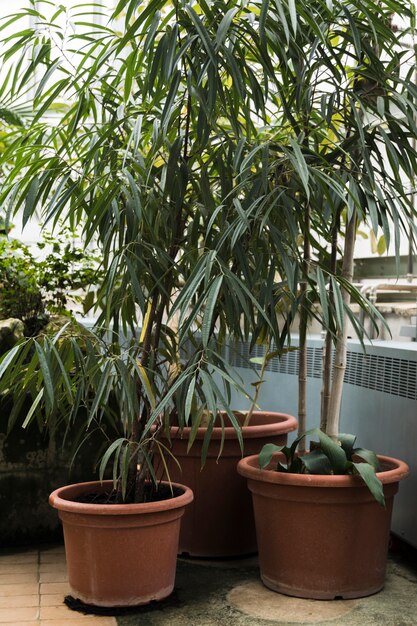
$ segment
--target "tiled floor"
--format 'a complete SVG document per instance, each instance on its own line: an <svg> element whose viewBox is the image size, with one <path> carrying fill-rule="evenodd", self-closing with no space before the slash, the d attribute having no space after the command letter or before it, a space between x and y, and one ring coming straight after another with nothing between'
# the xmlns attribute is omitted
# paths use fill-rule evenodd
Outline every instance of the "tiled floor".
<svg viewBox="0 0 417 626"><path fill-rule="evenodd" d="M63 546L10 554L0 554L0 626L116 626L116 619L112 617L85 616L70 610L63 603L64 596L69 593L66 570L65 558Z"/></svg>

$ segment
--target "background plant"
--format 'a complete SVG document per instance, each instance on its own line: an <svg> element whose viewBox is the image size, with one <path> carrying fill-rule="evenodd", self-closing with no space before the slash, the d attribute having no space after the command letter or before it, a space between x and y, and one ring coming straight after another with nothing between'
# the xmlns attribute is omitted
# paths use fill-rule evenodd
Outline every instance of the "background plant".
<svg viewBox="0 0 417 626"><path fill-rule="evenodd" d="M121 420L122 435L109 444L102 467L113 457L115 477L121 476L122 493L129 499L142 499L145 477L152 473L151 457L159 432L173 419L197 427L208 410L210 417L203 452L203 462L218 407L224 408L241 438L239 426L229 406L231 384L244 392L224 356L224 340L268 341L278 353L286 348L295 314L301 310L301 407L305 389L305 341L309 319L315 315L335 339L345 343L346 317L362 335L348 299L353 298L375 318L376 313L352 285L347 265L341 273L336 265L344 222L350 239L359 218L370 223L376 235L380 229L388 242L391 222L398 242L398 231L411 220L412 209L402 179L415 173L416 157L410 141L415 133L415 86L400 72L403 53L389 23L392 11L409 18L408 7L394 0L344 2L283 0L225 3L120 0L110 21L95 23L86 15L93 4L69 10L60 5L52 16L49 2L30 3L35 26L4 39L3 58L17 63L8 90L17 96L32 83L35 87L34 114L29 124L13 135L2 161L13 162L0 194L10 213L22 210L25 222L39 209L45 223L81 224L86 245L96 241L104 264L96 304L102 310L97 331L87 338L37 342L24 376L18 375L28 343L2 359L2 385L19 393L23 382L35 398L28 420L39 414L52 421L60 403L88 405L90 420ZM62 107L52 126L44 116L58 100ZM16 27L28 11L9 18ZM337 437L336 422L331 418L330 436ZM385 149L389 152L390 168L386 168ZM134 339L122 345L129 333Z"/></svg>
<svg viewBox="0 0 417 626"><path fill-rule="evenodd" d="M92 288L99 279L99 265L98 258L84 248L74 243L75 233L64 227L57 238L45 232L37 245L31 247L16 239L0 236L0 318L17 318L25 322L27 336L36 335L47 322L51 314L71 315L77 302L87 310L93 296ZM39 256L40 250L44 252L43 256Z"/></svg>
<svg viewBox="0 0 417 626"><path fill-rule="evenodd" d="M301 233L300 253L292 271L286 271L287 281L293 276L291 292L299 290L300 324L299 423L300 433L306 431L307 332L309 319L316 314L315 303L320 303L324 325L327 331L324 364L321 428L334 439L338 438L341 395L345 365L348 321L361 339L365 333L350 309L351 298L363 308L369 308L352 285L354 246L359 223L369 224L376 236L381 232L387 245L392 241L398 259L401 229L414 238L413 210L406 181L413 182L416 170L415 135L415 86L412 79L414 53L401 46L402 40L414 30L413 6L402 3L380 1L376 3L361 2L313 3L306 7L301 3L288 3L281 14L285 34L279 39L273 13L265 16L265 38L272 53L272 62L279 60L276 89L278 127L286 126L288 132L285 141L274 145L270 151L277 156L271 165L271 176L277 180L282 202L292 204ZM401 34L390 28L393 13L410 26ZM375 325L379 320L374 308L371 312ZM306 439L301 439L299 448L303 451ZM336 349L331 369L333 344Z"/></svg>

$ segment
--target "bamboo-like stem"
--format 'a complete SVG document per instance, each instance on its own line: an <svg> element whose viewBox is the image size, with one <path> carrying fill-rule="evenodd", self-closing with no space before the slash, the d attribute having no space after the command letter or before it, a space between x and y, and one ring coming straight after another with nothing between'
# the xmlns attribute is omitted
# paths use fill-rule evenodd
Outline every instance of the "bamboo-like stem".
<svg viewBox="0 0 417 626"><path fill-rule="evenodd" d="M332 339L330 331L326 330L325 338L323 348L322 384L321 395L321 404L320 429L326 433L329 405L331 394L331 368L332 346Z"/></svg>
<svg viewBox="0 0 417 626"><path fill-rule="evenodd" d="M260 371L258 384L256 384L256 388L252 403L246 415L242 426L245 427L249 426L255 407L256 407L261 387L264 381L264 377L266 369L268 362L268 356L270 352L270 346L269 342L265 349L265 352Z"/></svg>
<svg viewBox="0 0 417 626"><path fill-rule="evenodd" d="M170 300L174 279L172 271L167 274L165 283L163 287L155 291L152 300L150 313L143 343L140 361L142 367L146 368L149 363L150 356L157 352L160 340L164 312ZM128 491L125 502L139 502L143 501L144 492L147 473L138 468L138 460L142 466L144 459L139 459L136 450L131 456L128 473ZM175 226L168 255L173 265L180 245L186 220L183 213L185 203L181 203L177 211ZM143 432L149 418L150 410L149 403L144 400L142 410L133 425L130 441L135 450L139 449L139 443ZM185 164L187 163L191 113L191 95L187 99L187 110L185 122L184 148L182 157ZM141 395L141 384L138 383L138 394ZM152 445L148 450L152 455Z"/></svg>
<svg viewBox="0 0 417 626"><path fill-rule="evenodd" d="M348 320L346 310L343 316L343 328L338 330L336 336L336 343L332 382L327 421L326 433L334 439L337 439L339 432L340 411L344 376L346 368L347 346L347 326ZM356 234L357 211L354 208L351 218L347 221L342 268L342 278L351 284L353 277L354 253ZM344 306L347 307L350 302L350 294L346 289L342 288L342 298Z"/></svg>
<svg viewBox="0 0 417 626"><path fill-rule="evenodd" d="M326 329L323 351L322 384L321 395L321 405L320 428L323 432L326 432L331 389L332 357L332 338L330 329ZM332 274L336 274L337 264L337 255L338 233L340 222L340 212L338 212L333 226L332 233L330 268ZM329 289L329 303L332 304L334 299L332 285L330 282Z"/></svg>
<svg viewBox="0 0 417 626"><path fill-rule="evenodd" d="M309 236L310 234L310 207L308 204L305 209L304 222L303 263L303 278L300 289L300 299L301 303L300 318L299 343L299 359L298 382L298 434L300 435L306 431L307 421L307 340L308 315L307 300L308 284L307 280L310 264L310 257L311 253ZM301 454L305 452L307 446L304 437L299 444L299 451Z"/></svg>

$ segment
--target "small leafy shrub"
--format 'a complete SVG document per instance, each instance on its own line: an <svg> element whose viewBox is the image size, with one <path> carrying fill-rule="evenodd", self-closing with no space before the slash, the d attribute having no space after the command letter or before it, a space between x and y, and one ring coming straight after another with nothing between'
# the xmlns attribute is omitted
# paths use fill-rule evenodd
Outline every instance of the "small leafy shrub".
<svg viewBox="0 0 417 626"><path fill-rule="evenodd" d="M19 241L1 237L0 242L0 318L17 318L23 321L28 335L35 334L46 322L48 318L46 312L41 290L38 281L36 260L26 245Z"/></svg>
<svg viewBox="0 0 417 626"><path fill-rule="evenodd" d="M41 250L50 248L45 258L37 262L37 273L39 285L45 298L45 306L49 312L62 315L72 311L71 307L76 303L80 303L85 313L93 303L93 292L91 288L97 281L99 277L99 258L80 246L74 243L75 232L70 229L65 228L61 230L59 238L55 238L51 233L44 233L41 242L36 245Z"/></svg>
<svg viewBox="0 0 417 626"><path fill-rule="evenodd" d="M27 336L35 336L47 322L50 314L71 315L75 303L81 303L85 312L93 304L94 296L91 288L97 280L99 262L97 258L73 242L74 232L69 229L62 229L59 238L47 233L43 234L41 242L37 244L38 251L46 251L44 258L38 258L27 245L20 241L0 235L0 320L11 317L20 319L24 322Z"/></svg>
<svg viewBox="0 0 417 626"><path fill-rule="evenodd" d="M273 454L277 452L282 452L286 459L286 465L277 462L276 471L296 474L335 475L359 475L363 480L378 503L385 508L385 502L382 485L375 473L380 469L376 454L369 450L361 448L355 448L356 436L349 434L339 434L337 442L332 439L319 429L313 429L304 433L296 439L290 447L267 444L263 447L259 456L259 465L262 470L270 464ZM319 442L310 441L310 452L297 456L297 450L299 443L307 436L318 436Z"/></svg>

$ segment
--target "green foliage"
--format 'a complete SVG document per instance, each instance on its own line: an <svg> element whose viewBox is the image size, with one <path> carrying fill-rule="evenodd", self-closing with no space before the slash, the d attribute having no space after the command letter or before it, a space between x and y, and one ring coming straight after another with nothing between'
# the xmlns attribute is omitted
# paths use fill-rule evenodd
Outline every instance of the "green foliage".
<svg viewBox="0 0 417 626"><path fill-rule="evenodd" d="M265 444L259 456L259 465L261 469L266 468L271 462L273 455L278 452L282 452L286 460L286 466L278 461L276 469L281 472L301 474L332 475L357 475L361 477L377 502L385 508L385 502L382 484L376 474L378 470L378 459L374 452L361 448L354 448L356 437L350 434L340 434L337 442L318 429L313 429L303 434L295 440L291 446L278 446L274 444ZM308 436L318 437L318 442L310 441L310 452L297 456L297 449L300 441Z"/></svg>
<svg viewBox="0 0 417 626"><path fill-rule="evenodd" d="M27 246L16 240L10 240L5 237L0 237L0 283L1 287L0 298L0 318L18 318L24 322L28 334L36 333L47 322L47 317L41 291L39 286L34 258Z"/></svg>
<svg viewBox="0 0 417 626"><path fill-rule="evenodd" d="M37 282L43 293L45 306L48 312L63 315L73 312L75 303L81 304L85 314L94 301L94 293L93 288L100 283L100 257L82 244L78 239L77 233L67 228L61 228L58 236L46 232L42 233L41 240L36 246L47 254L37 261L35 265L37 276Z"/></svg>
<svg viewBox="0 0 417 626"><path fill-rule="evenodd" d="M41 0L7 18L0 30L13 23L14 33L3 36L1 61L14 64L0 95L8 102L34 90L32 116L9 134L0 161L4 173L0 201L8 219L21 210L25 224L38 211L44 224L81 226L86 244L93 244L101 255L103 268L95 304L101 312L95 341L60 338L70 352L57 359L52 345L37 342L30 365L20 378L15 372L27 344L6 363L0 385L18 395L32 379L33 417L49 421L56 415L60 401L83 397L92 420L113 419L117 413L123 422L123 436L110 443L104 461L114 461L115 475L123 474L123 491L138 499L158 432L175 417L181 425L206 411L211 415L204 447L206 451L216 411L220 406L229 411L230 390L240 382L225 359L225 340L269 341L279 353L288 345L294 316L301 309L318 318L335 336L348 314L361 338L364 331L340 295L346 288L377 324L377 313L331 263L328 247L335 229L341 231L341 215L354 212L389 244L391 222L397 252L400 232L412 223L413 209L403 181L417 173L417 156L414 148L417 90L410 77L400 71L406 52L398 46L403 35L390 30L392 12L407 20L411 14L406 4L396 0L312 0L255 1L220 3L120 0L110 21L99 3L85 2L68 9L60 5L54 13L50 2ZM303 264L300 235L305 233L306 206L310 215L311 262ZM89 383L89 392L76 391L71 376L76 363ZM123 359L123 338L140 327L142 332ZM142 468L139 478L134 476L138 462Z"/></svg>
<svg viewBox="0 0 417 626"><path fill-rule="evenodd" d="M25 323L27 336L36 335L48 320L50 314L69 315L76 301L82 302L89 298L85 294L98 279L98 261L96 257L84 249L74 244L73 238L76 234L67 229L62 229L58 239L47 233L42 234L41 242L35 247L47 253L42 257L36 256L30 247L19 240L0 236L0 318L19 318ZM75 293L81 290L80 294Z"/></svg>

